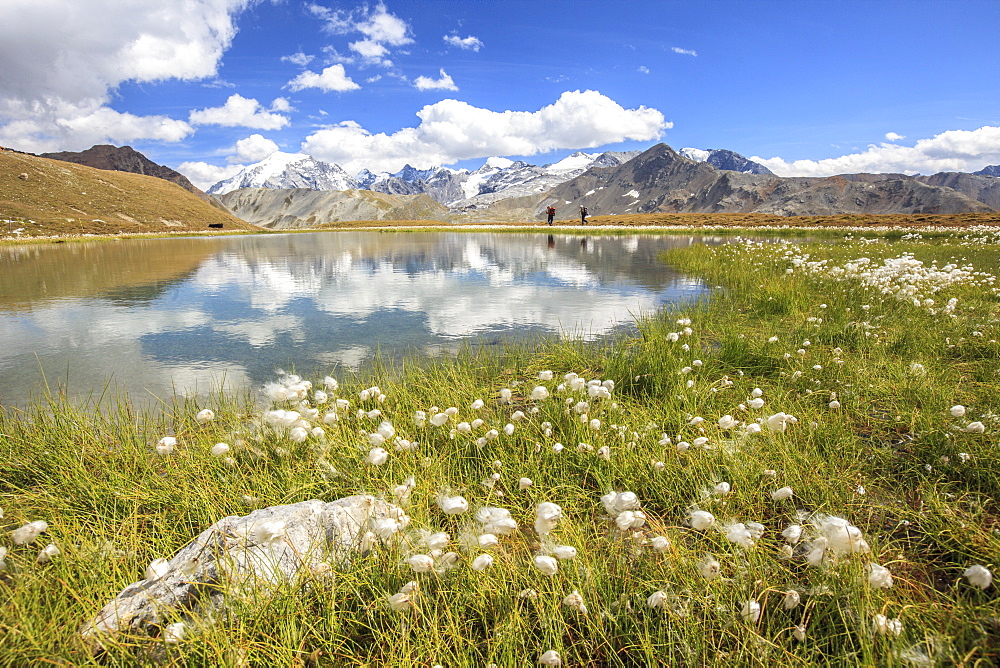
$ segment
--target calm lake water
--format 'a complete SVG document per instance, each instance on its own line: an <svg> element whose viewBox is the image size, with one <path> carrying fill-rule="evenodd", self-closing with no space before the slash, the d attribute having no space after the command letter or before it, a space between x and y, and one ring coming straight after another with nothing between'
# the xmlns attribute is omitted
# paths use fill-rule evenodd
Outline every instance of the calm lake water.
<svg viewBox="0 0 1000 668"><path fill-rule="evenodd" d="M669 302L696 298L704 290L700 282L681 275L656 259L667 248L703 242L692 236L648 235L579 237L547 234L330 232L322 233L113 241L0 247L0 405L23 406L45 379L51 388L65 387L76 400L99 395L106 386L125 388L137 403L178 392L203 392L223 386L262 385L283 369L306 374L344 373L364 363L378 348L395 357L411 352L438 354L457 350L462 344L491 345L514 338L553 333L589 338L604 336Z"/></svg>

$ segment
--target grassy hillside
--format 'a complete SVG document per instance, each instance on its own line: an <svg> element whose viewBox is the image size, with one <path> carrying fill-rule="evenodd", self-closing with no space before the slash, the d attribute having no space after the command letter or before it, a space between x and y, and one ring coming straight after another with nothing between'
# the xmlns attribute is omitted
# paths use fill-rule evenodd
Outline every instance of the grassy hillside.
<svg viewBox="0 0 1000 668"><path fill-rule="evenodd" d="M85 234L112 234L120 232L163 232L208 230L210 224L223 224L223 229L244 230L255 227L211 206L177 185L154 177L121 172L112 172L5 150L0 152L0 236L11 236L17 228L22 231L15 236L31 236Z"/></svg>

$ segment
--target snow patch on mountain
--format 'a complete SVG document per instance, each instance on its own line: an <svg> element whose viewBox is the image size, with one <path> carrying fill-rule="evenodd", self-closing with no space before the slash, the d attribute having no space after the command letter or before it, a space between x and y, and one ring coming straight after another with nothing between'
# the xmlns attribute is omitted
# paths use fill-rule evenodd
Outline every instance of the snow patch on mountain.
<svg viewBox="0 0 1000 668"><path fill-rule="evenodd" d="M320 161L308 155L276 152L261 161L243 168L235 176L216 183L207 191L211 194L222 194L243 188L267 188L274 189L297 188L306 188L314 190L349 190L358 188L358 182L337 165Z"/></svg>
<svg viewBox="0 0 1000 668"><path fill-rule="evenodd" d="M677 152L682 156L698 162L706 162L713 151L693 148L682 148Z"/></svg>

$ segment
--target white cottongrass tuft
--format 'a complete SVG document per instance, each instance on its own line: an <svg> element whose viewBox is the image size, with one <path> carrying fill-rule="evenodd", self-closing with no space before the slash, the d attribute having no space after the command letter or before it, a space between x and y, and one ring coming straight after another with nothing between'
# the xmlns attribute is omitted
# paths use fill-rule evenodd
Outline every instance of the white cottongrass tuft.
<svg viewBox="0 0 1000 668"><path fill-rule="evenodd" d="M608 514L614 518L624 511L629 511L638 510L641 505L636 494L630 491L618 492L612 491L601 497L601 502Z"/></svg>
<svg viewBox="0 0 1000 668"><path fill-rule="evenodd" d="M387 461L389 454L386 450L380 447L376 447L371 449L365 459L365 462L372 465L379 466L383 464Z"/></svg>
<svg viewBox="0 0 1000 668"><path fill-rule="evenodd" d="M798 591L794 590L788 590L783 599L783 606L785 610L791 610L798 606L801 600L801 597Z"/></svg>
<svg viewBox="0 0 1000 668"><path fill-rule="evenodd" d="M964 571L963 575L968 581L972 585L984 590L991 586L993 579L993 575L989 569L981 565L977 564L970 567Z"/></svg>
<svg viewBox="0 0 1000 668"><path fill-rule="evenodd" d="M159 579L166 575L170 571L169 561L164 558L157 558L150 563L145 572L145 579L148 581L154 581Z"/></svg>
<svg viewBox="0 0 1000 668"><path fill-rule="evenodd" d="M555 558L547 555L538 555L533 558L533 564L537 570L546 575L551 576L555 575L558 571L558 563Z"/></svg>
<svg viewBox="0 0 1000 668"><path fill-rule="evenodd" d="M869 575L868 580L869 585L874 588L887 588L893 586L893 578L888 568L872 562L868 566Z"/></svg>
<svg viewBox="0 0 1000 668"><path fill-rule="evenodd" d="M729 430L735 428L739 423L732 415L726 414L719 419L718 422L719 427L724 430Z"/></svg>
<svg viewBox="0 0 1000 668"><path fill-rule="evenodd" d="M196 421L200 424L205 424L215 419L215 413L210 409L206 408L198 412L195 417Z"/></svg>
<svg viewBox="0 0 1000 668"><path fill-rule="evenodd" d="M560 654L555 650L548 650L539 657L538 663L544 666L554 667L558 667L562 665L562 660Z"/></svg>
<svg viewBox="0 0 1000 668"><path fill-rule="evenodd" d="M902 632L902 622L898 619L890 619L881 614L876 614L873 619L873 627L876 632L882 635L888 635L899 636Z"/></svg>
<svg viewBox="0 0 1000 668"><path fill-rule="evenodd" d="M966 408L962 405L955 405L951 407L950 412L951 416L958 418L963 417L966 413Z"/></svg>
<svg viewBox="0 0 1000 668"><path fill-rule="evenodd" d="M469 507L468 501L464 497L459 495L455 496L450 496L442 494L437 497L436 502L439 507L445 514L452 515L457 515L468 511Z"/></svg>
<svg viewBox="0 0 1000 668"><path fill-rule="evenodd" d="M489 534L504 535L508 535L514 532L517 528L517 522L512 518L509 510L502 508L485 506L478 509L475 514L476 521L483 525L483 531Z"/></svg>
<svg viewBox="0 0 1000 668"><path fill-rule="evenodd" d="M715 522L715 518L713 514L707 511L701 510L691 510L689 514L688 522L691 527L696 530L703 531L711 527Z"/></svg>
<svg viewBox="0 0 1000 668"><path fill-rule="evenodd" d="M154 446L157 453L162 456L167 456L172 454L177 443L176 438L171 436L165 436L158 441Z"/></svg>
<svg viewBox="0 0 1000 668"><path fill-rule="evenodd" d="M220 442L214 445L211 450L211 454L216 457L222 457L229 453L231 448L228 444Z"/></svg>
<svg viewBox="0 0 1000 668"><path fill-rule="evenodd" d="M721 566L720 562L710 555L702 560L699 565L699 573L706 579L715 579L721 575Z"/></svg>
<svg viewBox="0 0 1000 668"><path fill-rule="evenodd" d="M749 600L741 607L740 615L743 620L749 623L756 623L759 621L761 614L761 605L756 600Z"/></svg>
<svg viewBox="0 0 1000 668"><path fill-rule="evenodd" d="M553 556L560 560L570 560L576 558L577 554L577 550L575 547L567 545L556 545L551 550Z"/></svg>
<svg viewBox="0 0 1000 668"><path fill-rule="evenodd" d="M727 540L746 548L750 548L754 546L754 539L744 523L733 522L725 525L721 528Z"/></svg>
<svg viewBox="0 0 1000 668"><path fill-rule="evenodd" d="M420 573L430 572L433 568L434 564L434 560L431 556L424 554L416 554L405 559L405 563L409 565L413 572Z"/></svg>
<svg viewBox="0 0 1000 668"><path fill-rule="evenodd" d="M771 496L774 501L778 501L785 500L789 499L793 497L794 493L791 487L785 486L771 492Z"/></svg>
<svg viewBox="0 0 1000 668"><path fill-rule="evenodd" d="M519 490L525 490L532 486L534 482L529 478L523 477L519 479L518 484Z"/></svg>
<svg viewBox="0 0 1000 668"><path fill-rule="evenodd" d="M41 564L46 564L51 562L56 557L60 556L61 552L59 548L53 543L51 543L41 550L36 559L36 563Z"/></svg>
<svg viewBox="0 0 1000 668"><path fill-rule="evenodd" d="M494 558L488 554L480 554L471 562L470 567L476 571L484 571L494 563Z"/></svg>
<svg viewBox="0 0 1000 668"><path fill-rule="evenodd" d="M816 515L812 520L817 537L807 547L806 560L809 565L819 566L826 560L828 552L838 556L854 553L870 553L870 548L859 529L847 520L836 516Z"/></svg>
<svg viewBox="0 0 1000 668"><path fill-rule="evenodd" d="M780 412L770 416L766 420L766 424L770 431L777 433L784 432L788 424L795 423L798 421L796 417L792 415Z"/></svg>
<svg viewBox="0 0 1000 668"><path fill-rule="evenodd" d="M563 599L563 605L575 610L581 614L586 615L588 611L584 603L582 595L576 589L570 594Z"/></svg>
<svg viewBox="0 0 1000 668"><path fill-rule="evenodd" d="M975 421L970 423L965 427L965 431L969 433L984 433L985 429L985 425L979 421Z"/></svg>
<svg viewBox="0 0 1000 668"><path fill-rule="evenodd" d="M544 536L554 530L558 522L562 517L562 510L557 504L549 502L540 502L536 509L536 519L534 525L536 532L540 535Z"/></svg>
<svg viewBox="0 0 1000 668"><path fill-rule="evenodd" d="M41 533L45 532L48 528L48 524L40 519L26 524L15 530L11 534L11 538L14 543L20 545L27 545L33 543Z"/></svg>
<svg viewBox="0 0 1000 668"><path fill-rule="evenodd" d="M659 590L654 592L647 598L646 603L649 608L663 610L667 609L669 602L669 597L667 593L661 590Z"/></svg>
<svg viewBox="0 0 1000 668"><path fill-rule="evenodd" d="M654 536L649 539L650 546L657 552L666 552L671 546L670 540L664 536Z"/></svg>
<svg viewBox="0 0 1000 668"><path fill-rule="evenodd" d="M781 535L789 544L793 545L797 543L801 537L802 533L802 526L797 524L791 524L782 531Z"/></svg>
<svg viewBox="0 0 1000 668"><path fill-rule="evenodd" d="M530 396L533 400L538 401L543 401L549 397L549 391L546 387L542 386L537 386L532 389Z"/></svg>

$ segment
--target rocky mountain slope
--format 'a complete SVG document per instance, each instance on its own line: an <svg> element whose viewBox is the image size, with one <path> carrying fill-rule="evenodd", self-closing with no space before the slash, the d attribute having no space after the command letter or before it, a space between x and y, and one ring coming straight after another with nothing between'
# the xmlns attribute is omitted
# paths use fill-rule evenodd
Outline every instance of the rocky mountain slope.
<svg viewBox="0 0 1000 668"><path fill-rule="evenodd" d="M665 144L658 144L618 167L591 170L554 188L535 208L538 214L550 203L560 206L585 204L592 215L663 212L686 213L766 213L780 215L825 215L859 213L948 213L993 211L993 207L952 188L899 175L877 175L872 179L838 176L822 178L789 178L716 169L708 163L685 158Z"/></svg>
<svg viewBox="0 0 1000 668"><path fill-rule="evenodd" d="M994 177L1000 177L1000 165L992 165L986 167L979 171L973 172L974 175Z"/></svg>
<svg viewBox="0 0 1000 668"><path fill-rule="evenodd" d="M126 172L151 176L173 182L214 206L218 206L216 201L191 183L186 176L168 167L155 163L129 146L118 147L111 145L95 145L89 149L79 152L60 152L40 154L40 157L69 162L103 170Z"/></svg>
<svg viewBox="0 0 1000 668"><path fill-rule="evenodd" d="M447 209L426 194L412 195L393 195L365 190L325 191L301 188L294 189L245 188L220 195L220 201L238 217L247 222L273 229L287 229L308 228L332 222L364 220L443 220L447 214Z"/></svg>
<svg viewBox="0 0 1000 668"><path fill-rule="evenodd" d="M302 154L275 153L262 161L246 167L235 176L215 184L208 191L214 194L222 194L241 188L267 188L278 189L307 188L326 191L362 189L394 195L409 195L426 194L436 201L459 211L487 207L500 200L542 194L562 182L578 175L593 166L604 167L618 165L639 154L637 152L607 152L600 154L575 153L555 163L539 166L498 157L488 158L482 167L474 171L436 167L422 171L407 165L397 173L382 172L377 174L364 169L353 178L335 164L327 163Z"/></svg>
<svg viewBox="0 0 1000 668"><path fill-rule="evenodd" d="M718 169L746 173L772 175L771 171L762 165L732 151L721 149L712 149L706 150L690 148L682 148L678 153L686 158L701 162L706 162Z"/></svg>
<svg viewBox="0 0 1000 668"><path fill-rule="evenodd" d="M208 193L220 195L242 188L265 188L282 189L307 188L315 190L347 190L359 188L357 181L337 165L317 160L310 155L275 152L264 160L244 168L234 176L219 182L210 187Z"/></svg>
<svg viewBox="0 0 1000 668"><path fill-rule="evenodd" d="M175 183L156 177L119 171L112 171L0 149L0 235L33 236L57 234L194 231L209 229L209 225L219 225L226 229L252 229L252 226L205 202Z"/></svg>

